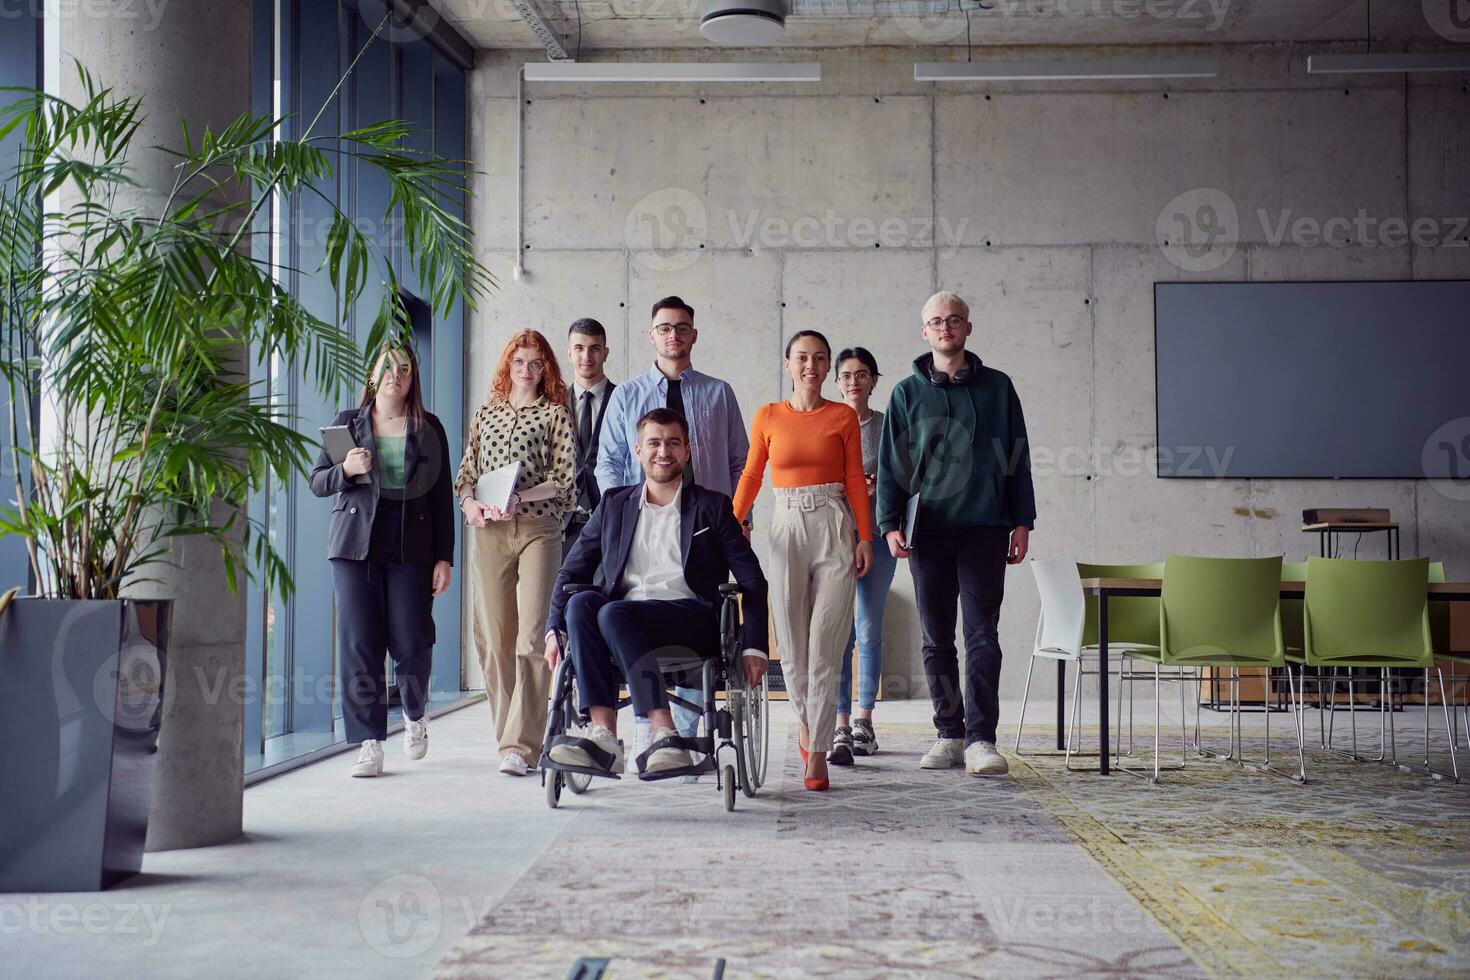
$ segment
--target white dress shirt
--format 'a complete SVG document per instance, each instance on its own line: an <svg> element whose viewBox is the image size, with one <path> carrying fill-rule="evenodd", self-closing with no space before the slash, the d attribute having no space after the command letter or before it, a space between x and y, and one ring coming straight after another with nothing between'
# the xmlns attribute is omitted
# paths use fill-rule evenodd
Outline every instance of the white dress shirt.
<svg viewBox="0 0 1470 980"><path fill-rule="evenodd" d="M608 396L609 380L605 377L596 384L590 387L584 387L578 382L574 381L572 388L572 398L574 409L574 430L580 431L584 392L591 392L593 396L590 406L592 417L591 425L595 426L598 412Z"/></svg>
<svg viewBox="0 0 1470 980"><path fill-rule="evenodd" d="M636 601L693 599L698 597L688 585L684 575L680 543L682 486L669 504L659 505L649 500L646 483L639 497L639 514L621 582L626 591L624 599Z"/></svg>

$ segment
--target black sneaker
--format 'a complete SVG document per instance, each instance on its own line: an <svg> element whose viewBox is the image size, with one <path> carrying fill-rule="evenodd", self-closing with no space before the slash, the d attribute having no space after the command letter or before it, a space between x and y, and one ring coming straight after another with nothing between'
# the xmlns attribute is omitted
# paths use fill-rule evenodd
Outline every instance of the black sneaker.
<svg viewBox="0 0 1470 980"><path fill-rule="evenodd" d="M854 738L852 730L849 726L837 726L833 741L833 747L829 753L827 761L834 765L849 766L854 764L853 746Z"/></svg>
<svg viewBox="0 0 1470 980"><path fill-rule="evenodd" d="M855 719L851 739L852 750L856 755L869 756L877 754L878 750L878 744L871 720L867 719Z"/></svg>

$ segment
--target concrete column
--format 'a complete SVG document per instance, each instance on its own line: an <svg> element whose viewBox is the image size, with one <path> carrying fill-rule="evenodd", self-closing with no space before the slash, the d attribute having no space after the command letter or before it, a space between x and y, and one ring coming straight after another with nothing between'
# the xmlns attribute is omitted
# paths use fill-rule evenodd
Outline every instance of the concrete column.
<svg viewBox="0 0 1470 980"><path fill-rule="evenodd" d="M250 108L251 4L234 0L189 0L185 2L113 4L47 4L47 31L52 33L48 86L73 102L82 98L73 62L82 63L100 83L121 95L142 97L146 120L133 142L132 166L141 186L129 204L154 212L172 182L172 160L149 146L182 146L181 118L196 140L207 125L217 131ZM156 779L146 849L160 850L216 844L238 838L242 832L244 707L241 695L245 661L245 593L230 594L216 546L206 539L193 539L175 548L177 566L156 569L161 583L147 587L147 593L175 599Z"/></svg>

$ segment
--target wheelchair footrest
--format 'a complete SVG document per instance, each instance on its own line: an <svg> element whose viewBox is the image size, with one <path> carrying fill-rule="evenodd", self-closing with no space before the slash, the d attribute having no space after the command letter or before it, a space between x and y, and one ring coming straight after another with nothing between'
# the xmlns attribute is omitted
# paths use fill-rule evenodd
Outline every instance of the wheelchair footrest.
<svg viewBox="0 0 1470 980"><path fill-rule="evenodd" d="M614 776L610 768L616 758L589 739L571 734L561 734L553 737L544 747L541 759L543 763L551 768L563 771L587 772L595 775ZM589 767L572 766L555 762L550 755L551 749L561 745L572 746L585 752L594 765Z"/></svg>
<svg viewBox="0 0 1470 980"><path fill-rule="evenodd" d="M660 770L652 773L645 773L640 770L638 777L640 781L655 781L678 777L693 775L701 775L714 772L716 768L714 756L707 756L699 762L691 766Z"/></svg>
<svg viewBox="0 0 1470 980"><path fill-rule="evenodd" d="M710 736L698 736L688 737L675 734L652 742L647 749L636 757L635 763L641 780L647 781L685 775L696 775L714 771L714 755L715 749L714 738ZM670 749L681 749L704 756L701 761L692 765L673 769L666 769L650 774L644 772L648 761L655 751Z"/></svg>
<svg viewBox="0 0 1470 980"><path fill-rule="evenodd" d="M621 774L594 768L566 765L552 761L547 756L543 755L538 765L541 770L575 774L582 774L595 777L614 779L621 779Z"/></svg>

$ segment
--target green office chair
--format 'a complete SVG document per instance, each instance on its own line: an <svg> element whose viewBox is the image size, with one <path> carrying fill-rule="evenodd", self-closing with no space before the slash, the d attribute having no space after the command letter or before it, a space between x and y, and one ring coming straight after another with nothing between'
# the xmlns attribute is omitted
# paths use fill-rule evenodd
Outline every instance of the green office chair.
<svg viewBox="0 0 1470 980"><path fill-rule="evenodd" d="M1373 759L1357 754L1354 680L1349 676L1349 713L1352 724L1352 749L1346 753L1332 745L1332 728L1329 722L1327 749L1359 761L1386 762L1413 771L1459 782L1457 758L1442 675L1434 663L1434 648L1426 586L1430 576L1429 559L1391 560L1347 560L1309 558L1304 611L1304 643L1301 652L1289 655L1295 665L1322 668L1378 668L1380 693L1380 755ZM1395 733L1389 713L1393 699L1391 669L1423 669L1426 695L1426 761L1423 768L1397 762ZM1451 771L1447 773L1430 768L1427 733L1429 669L1439 674L1439 687L1446 732L1450 739Z"/></svg>
<svg viewBox="0 0 1470 980"><path fill-rule="evenodd" d="M1272 767L1270 760L1269 711L1266 715L1266 753L1262 764L1248 763L1243 760L1239 690L1239 668L1282 668L1286 663L1279 609L1281 558L1217 558L1171 555L1166 558L1159 612L1159 652L1130 651L1128 657L1154 663L1156 679L1162 666L1229 668L1232 682L1230 752L1224 755L1206 751L1199 743L1198 701L1196 715L1196 748L1201 754L1306 783L1301 712L1291 674L1287 674L1297 737L1298 773L1292 774ZM1156 715L1154 770L1150 781L1158 781L1160 771Z"/></svg>

